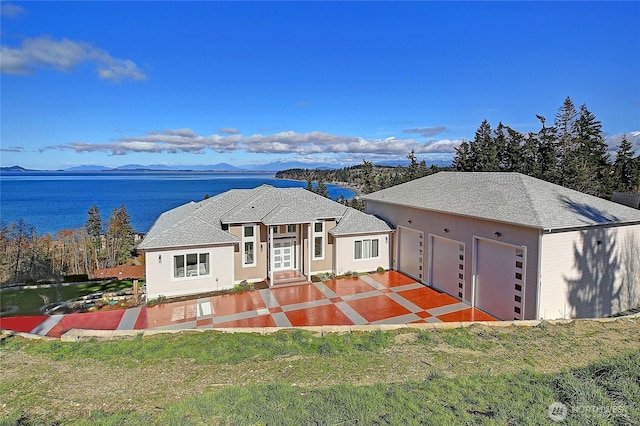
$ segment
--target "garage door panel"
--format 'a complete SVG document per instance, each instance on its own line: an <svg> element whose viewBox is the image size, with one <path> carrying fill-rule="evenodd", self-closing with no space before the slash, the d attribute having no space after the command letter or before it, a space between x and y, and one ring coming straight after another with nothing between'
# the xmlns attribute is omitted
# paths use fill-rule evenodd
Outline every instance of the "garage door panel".
<svg viewBox="0 0 640 426"><path fill-rule="evenodd" d="M503 320L522 319L522 296L524 292L524 283L523 279L524 263L524 249L486 240L477 240L475 256L476 262L475 288L476 300L475 306Z"/></svg>
<svg viewBox="0 0 640 426"><path fill-rule="evenodd" d="M423 266L424 244L424 234L420 231L411 228L399 227L399 242L398 265L399 270L405 274L421 281L423 280Z"/></svg>
<svg viewBox="0 0 640 426"><path fill-rule="evenodd" d="M435 236L431 236L431 252L430 275L430 282L432 286L446 292L451 295L458 298L463 299L464 291L464 270L465 264L464 260L465 252L465 247L463 243L449 239Z"/></svg>

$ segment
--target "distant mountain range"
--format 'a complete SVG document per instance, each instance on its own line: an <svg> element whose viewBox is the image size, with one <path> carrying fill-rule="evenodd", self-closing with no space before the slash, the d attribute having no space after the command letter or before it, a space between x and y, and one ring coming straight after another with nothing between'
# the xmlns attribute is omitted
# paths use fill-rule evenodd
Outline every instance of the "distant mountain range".
<svg viewBox="0 0 640 426"><path fill-rule="evenodd" d="M129 164L116 167L109 167L98 165L83 165L72 167L58 171L75 172L107 172L130 171L202 171L238 173L247 172L275 172L290 169L337 169L354 165L338 165L326 163L307 163L292 161L282 161L256 165L249 165L237 167L226 163L220 163L212 165L173 165L153 164L149 165L133 164ZM375 165L394 166L400 165L405 166L409 163L408 160L391 160L378 163ZM29 170L17 165L10 167L1 167L0 172L17 172L38 171L36 170ZM451 162L441 161L436 161L428 164L435 164L439 166L448 166Z"/></svg>

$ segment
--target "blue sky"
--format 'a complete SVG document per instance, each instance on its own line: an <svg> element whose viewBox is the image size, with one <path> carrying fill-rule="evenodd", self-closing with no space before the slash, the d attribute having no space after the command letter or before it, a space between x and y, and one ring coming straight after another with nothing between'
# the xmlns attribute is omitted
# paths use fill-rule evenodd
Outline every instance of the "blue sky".
<svg viewBox="0 0 640 426"><path fill-rule="evenodd" d="M1 2L1 165L45 169L64 168L84 164L116 166L130 163L188 165L227 163L242 165L280 161L328 162L342 165L404 157L412 148L426 161L451 158L452 149L463 139L471 139L483 118L495 127L500 121L522 132L539 130L536 113L551 121L567 95L578 106L585 103L601 122L607 137L640 131L640 2L400 2L299 2L63 2Z"/></svg>

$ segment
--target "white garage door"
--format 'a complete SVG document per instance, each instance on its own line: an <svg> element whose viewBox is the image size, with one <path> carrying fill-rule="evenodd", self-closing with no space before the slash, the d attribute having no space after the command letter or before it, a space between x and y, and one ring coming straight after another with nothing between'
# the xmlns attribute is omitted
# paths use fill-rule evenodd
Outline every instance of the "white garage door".
<svg viewBox="0 0 640 426"><path fill-rule="evenodd" d="M430 279L430 284L434 287L439 289L455 297L464 299L464 286L465 246L463 243L449 239L435 236L431 236Z"/></svg>
<svg viewBox="0 0 640 426"><path fill-rule="evenodd" d="M423 264L424 242L424 236L423 232L411 228L399 227L398 260L398 267L401 272L419 281L423 281Z"/></svg>
<svg viewBox="0 0 640 426"><path fill-rule="evenodd" d="M475 239L476 278L475 285L475 306L502 320L522 319L523 309L524 280L525 260L523 247L518 247L484 239Z"/></svg>

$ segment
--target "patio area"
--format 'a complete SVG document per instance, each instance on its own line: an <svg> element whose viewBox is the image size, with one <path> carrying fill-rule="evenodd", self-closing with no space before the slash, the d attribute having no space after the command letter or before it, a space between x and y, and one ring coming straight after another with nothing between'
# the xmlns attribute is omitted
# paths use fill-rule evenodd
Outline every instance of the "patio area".
<svg viewBox="0 0 640 426"><path fill-rule="evenodd" d="M302 326L426 323L469 321L491 321L495 318L455 298L423 285L408 277L395 271L292 286L271 288L253 291L115 311L45 316L0 318L0 328L54 337L58 337L72 329L120 330L220 328L249 327L279 327Z"/></svg>

